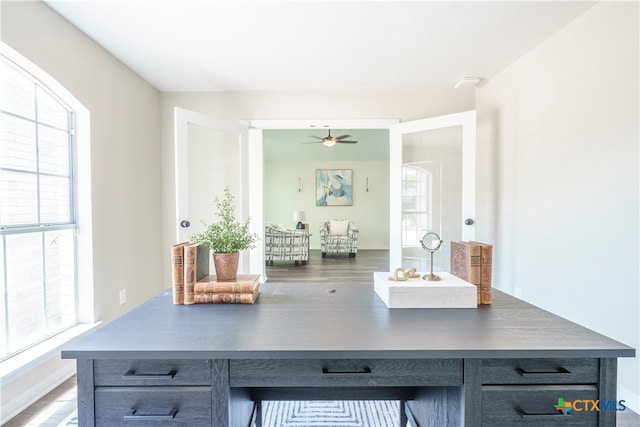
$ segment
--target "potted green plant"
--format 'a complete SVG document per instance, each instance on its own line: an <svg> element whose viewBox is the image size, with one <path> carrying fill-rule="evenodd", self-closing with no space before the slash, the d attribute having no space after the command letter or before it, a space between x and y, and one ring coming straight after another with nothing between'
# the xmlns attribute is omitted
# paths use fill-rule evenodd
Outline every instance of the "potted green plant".
<svg viewBox="0 0 640 427"><path fill-rule="evenodd" d="M217 222L206 224L203 220L205 231L191 235L191 240L202 244L213 251L213 258L218 281L236 281L239 256L239 252L246 249L254 248L259 235L249 232L250 217L243 224L236 219L235 212L234 197L229 188L225 186L223 199L215 198Z"/></svg>

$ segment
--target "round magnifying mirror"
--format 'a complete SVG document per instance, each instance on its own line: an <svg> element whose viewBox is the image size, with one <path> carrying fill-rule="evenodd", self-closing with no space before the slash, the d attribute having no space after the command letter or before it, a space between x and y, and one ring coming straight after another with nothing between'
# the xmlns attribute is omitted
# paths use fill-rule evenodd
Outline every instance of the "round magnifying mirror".
<svg viewBox="0 0 640 427"><path fill-rule="evenodd" d="M442 241L440 237L436 232L430 232L425 234L421 240L421 244L424 249L430 252L435 252L441 247Z"/></svg>
<svg viewBox="0 0 640 427"><path fill-rule="evenodd" d="M433 281L438 281L442 279L438 276L433 273L433 256L434 252L438 250L443 242L438 234L434 232L427 232L421 240L421 244L424 249L430 253L430 274L425 274L423 277L424 280Z"/></svg>

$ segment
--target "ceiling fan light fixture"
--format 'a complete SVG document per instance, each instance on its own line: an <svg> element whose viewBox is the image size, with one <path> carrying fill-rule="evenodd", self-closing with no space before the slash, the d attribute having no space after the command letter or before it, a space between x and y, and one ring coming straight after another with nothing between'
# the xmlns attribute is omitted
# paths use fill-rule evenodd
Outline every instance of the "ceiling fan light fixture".
<svg viewBox="0 0 640 427"><path fill-rule="evenodd" d="M327 138L324 138L322 144L327 147L332 147L336 144L336 140L332 138L331 139Z"/></svg>

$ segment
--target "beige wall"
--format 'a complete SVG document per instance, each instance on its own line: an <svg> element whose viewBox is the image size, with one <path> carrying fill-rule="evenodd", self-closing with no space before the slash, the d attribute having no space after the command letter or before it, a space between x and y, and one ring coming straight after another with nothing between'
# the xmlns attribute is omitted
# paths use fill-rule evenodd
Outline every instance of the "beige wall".
<svg viewBox="0 0 640 427"><path fill-rule="evenodd" d="M77 29L40 2L3 2L1 4L1 29L2 41L47 72L78 99L89 110L90 118L92 220L93 248L79 247L82 257L93 252L93 279L83 280L80 287L92 288L94 297L94 316L96 320L109 321L166 288L162 281L162 259L165 254L161 232L161 176L159 94L156 90ZM29 391L39 381L34 374L2 385L3 408L6 401ZM58 361L37 366L46 375L53 376L62 369ZM119 291L122 287L127 289L127 304L119 306Z"/></svg>
<svg viewBox="0 0 640 427"><path fill-rule="evenodd" d="M597 5L491 80L477 92L478 131L478 239L494 241L494 281L497 287L569 319L636 348L640 348L639 289L639 166L639 87L638 2L604 2ZM619 397L638 412L640 374L638 357L619 359Z"/></svg>
<svg viewBox="0 0 640 427"><path fill-rule="evenodd" d="M91 162L95 311L95 320L109 320L164 289L158 267L162 257L160 229L161 219L161 179L159 92L41 2L2 2L2 40L48 73L75 96L89 110L91 123ZM127 284L128 303L127 307L119 307L118 291Z"/></svg>

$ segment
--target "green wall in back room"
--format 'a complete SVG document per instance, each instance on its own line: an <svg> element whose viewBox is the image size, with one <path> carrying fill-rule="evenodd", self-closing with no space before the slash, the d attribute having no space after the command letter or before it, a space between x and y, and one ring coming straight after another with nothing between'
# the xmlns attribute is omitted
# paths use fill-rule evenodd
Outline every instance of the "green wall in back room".
<svg viewBox="0 0 640 427"><path fill-rule="evenodd" d="M342 218L354 221L359 230L359 249L388 249L389 241L389 146L387 130L331 130L332 136L351 134L350 140L357 140L358 144L344 144L329 148L319 144L304 144L313 140L309 135L326 136L327 130L268 130L263 133L265 155L264 204L265 220L294 228L293 211L305 210L311 234L310 249L320 249L319 229L324 221L333 218ZM353 173L353 206L316 206L315 174L317 169L351 169Z"/></svg>

